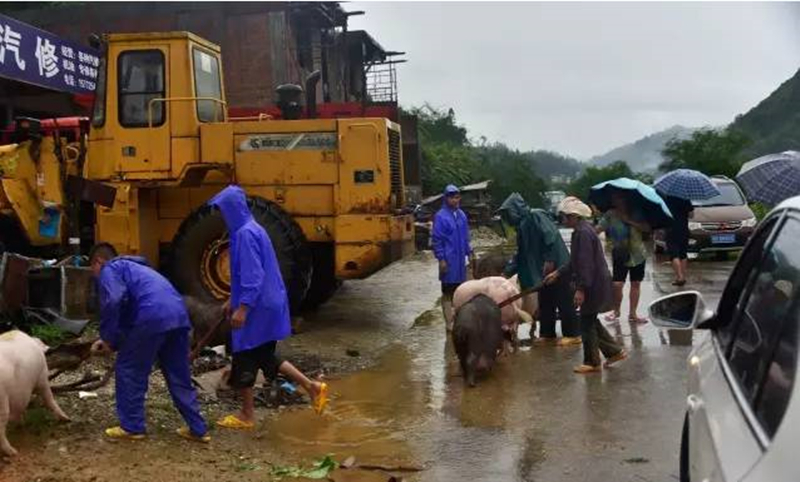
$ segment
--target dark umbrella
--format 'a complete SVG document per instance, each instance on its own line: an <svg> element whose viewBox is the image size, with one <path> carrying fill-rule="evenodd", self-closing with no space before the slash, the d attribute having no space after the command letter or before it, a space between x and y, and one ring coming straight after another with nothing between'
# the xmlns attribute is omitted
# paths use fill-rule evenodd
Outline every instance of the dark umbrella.
<svg viewBox="0 0 800 482"><path fill-rule="evenodd" d="M691 201L694 200L706 200L720 195L720 191L708 176L698 171L689 169L678 169L667 173L657 179L653 184L653 186L659 194L678 198Z"/></svg>
<svg viewBox="0 0 800 482"><path fill-rule="evenodd" d="M670 211L664 201L652 187L635 180L627 178L620 178L597 184L591 188L589 199L599 210L606 211L612 208L611 201L612 195L615 191L623 193L628 199L628 205L640 208L645 222L653 229L668 227L672 224L673 219Z"/></svg>
<svg viewBox="0 0 800 482"><path fill-rule="evenodd" d="M736 178L739 183L751 201L757 201L772 206L776 205L784 200L794 196L800 195L800 152L794 151L786 151L782 153L766 155L745 163L740 170Z"/></svg>

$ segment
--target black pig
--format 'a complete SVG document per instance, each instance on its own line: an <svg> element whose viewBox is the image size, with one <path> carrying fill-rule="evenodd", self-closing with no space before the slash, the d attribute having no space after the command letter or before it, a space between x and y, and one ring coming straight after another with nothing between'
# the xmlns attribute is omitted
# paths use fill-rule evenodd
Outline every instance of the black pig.
<svg viewBox="0 0 800 482"><path fill-rule="evenodd" d="M488 372L492 367L503 342L503 334L501 326L501 312L499 307L492 299L485 295L479 294L461 306L455 314L454 325L452 334L455 351L459 359L462 371L467 383L471 387L475 386L475 379L478 372Z"/></svg>
<svg viewBox="0 0 800 482"><path fill-rule="evenodd" d="M218 303L209 303L190 296L184 296L184 300L190 320L192 324L192 346L194 346L202 340L205 336L217 323L222 318L223 314L222 304ZM226 320L218 326L214 334L206 341L205 345L210 347L228 344L231 329L229 321Z"/></svg>

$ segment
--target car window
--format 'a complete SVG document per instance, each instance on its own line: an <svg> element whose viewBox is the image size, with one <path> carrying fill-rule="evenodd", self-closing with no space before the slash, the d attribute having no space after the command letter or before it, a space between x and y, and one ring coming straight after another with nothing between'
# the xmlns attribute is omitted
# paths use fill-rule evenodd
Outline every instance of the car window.
<svg viewBox="0 0 800 482"><path fill-rule="evenodd" d="M745 288L752 277L756 276L757 269L764 255L763 250L773 231L778 220L777 216L766 220L749 242L734 270L724 291L718 306L714 333L724 354L728 354L736 329L739 318L735 316L743 305Z"/></svg>
<svg viewBox="0 0 800 482"><path fill-rule="evenodd" d="M763 384L755 405L755 412L758 419L768 436L773 437L783 417L789 401L794 381L797 361L798 339L798 325L800 321L798 317L799 305L795 302L791 315L785 319L771 361L768 365Z"/></svg>
<svg viewBox="0 0 800 482"><path fill-rule="evenodd" d="M769 405L775 406L786 402L793 377L793 366L787 389L787 377L786 372L787 358L794 360L794 355L785 353L796 351L796 327L790 326L796 324L794 301L800 293L800 250L794 249L796 241L800 236L800 221L794 218L788 218L764 256L743 296L737 316L736 330L731 345L728 361L732 373L736 379L743 394L757 412L759 408L767 409ZM780 422L781 412L777 413L762 414L762 424L766 422L774 425L776 417ZM762 396L762 387L769 390Z"/></svg>
<svg viewBox="0 0 800 482"><path fill-rule="evenodd" d="M718 182L715 186L719 189L720 194L709 199L692 201L692 204L697 207L726 206L736 206L745 204L745 201L737 185L732 182Z"/></svg>

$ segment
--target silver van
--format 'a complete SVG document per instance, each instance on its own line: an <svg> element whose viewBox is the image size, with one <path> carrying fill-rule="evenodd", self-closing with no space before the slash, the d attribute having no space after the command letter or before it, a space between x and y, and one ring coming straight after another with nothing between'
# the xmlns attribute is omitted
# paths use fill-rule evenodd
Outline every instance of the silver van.
<svg viewBox="0 0 800 482"><path fill-rule="evenodd" d="M800 196L780 204L760 224L745 248L727 283L716 312L707 309L701 294L695 291L680 292L657 300L650 305L650 316L656 326L667 329L703 331L689 358L687 409L684 423L680 456L680 481L800 481L800 386L794 384L798 361L798 325L800 321L800 250L796 244L800 238Z"/></svg>

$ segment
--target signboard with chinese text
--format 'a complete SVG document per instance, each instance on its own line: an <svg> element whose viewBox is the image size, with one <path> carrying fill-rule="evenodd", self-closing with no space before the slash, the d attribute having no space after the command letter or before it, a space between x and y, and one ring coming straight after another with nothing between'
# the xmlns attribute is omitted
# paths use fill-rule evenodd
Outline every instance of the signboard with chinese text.
<svg viewBox="0 0 800 482"><path fill-rule="evenodd" d="M80 94L92 94L95 89L100 60L97 50L58 37L52 34L13 19L4 15L0 15L0 77L3 77L56 90Z"/></svg>

